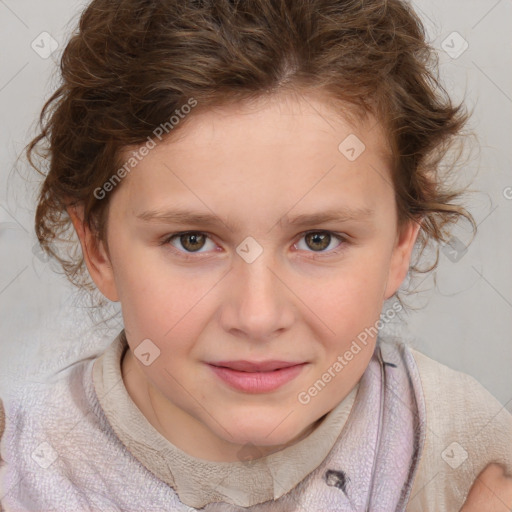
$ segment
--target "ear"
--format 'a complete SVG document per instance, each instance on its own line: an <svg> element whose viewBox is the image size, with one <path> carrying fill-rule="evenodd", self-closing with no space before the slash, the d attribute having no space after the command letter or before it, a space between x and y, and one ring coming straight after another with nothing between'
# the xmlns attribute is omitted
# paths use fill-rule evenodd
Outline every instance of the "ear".
<svg viewBox="0 0 512 512"><path fill-rule="evenodd" d="M402 227L397 237L391 258L388 277L385 292L384 299L386 300L392 296L398 289L404 280L409 270L410 261L412 253L421 225L421 220L418 221L408 220Z"/></svg>
<svg viewBox="0 0 512 512"><path fill-rule="evenodd" d="M113 270L108 253L105 249L104 244L95 237L90 228L83 221L83 205L77 206L68 206L67 210L80 241L84 259L90 275L97 287L105 297L114 302L119 300L114 278Z"/></svg>

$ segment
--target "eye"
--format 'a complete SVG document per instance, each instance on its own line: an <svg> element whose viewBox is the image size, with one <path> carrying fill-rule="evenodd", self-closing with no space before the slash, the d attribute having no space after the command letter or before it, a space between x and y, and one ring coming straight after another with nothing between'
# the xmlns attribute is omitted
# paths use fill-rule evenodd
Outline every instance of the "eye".
<svg viewBox="0 0 512 512"><path fill-rule="evenodd" d="M303 234L300 240L304 239L305 241L306 248L299 247L299 243L294 244L294 247L304 250L312 249L312 252L317 253L321 253L338 254L344 247L346 240L343 236L327 231L313 231ZM329 250L325 250L331 246L336 238L340 242Z"/></svg>
<svg viewBox="0 0 512 512"><path fill-rule="evenodd" d="M210 238L204 232L183 232L173 234L166 238L162 243L162 245L169 244L172 248L176 248L180 252L184 252L190 254L199 252L204 247L206 242ZM178 246L180 244L184 251ZM212 241L213 246L215 246Z"/></svg>
<svg viewBox="0 0 512 512"><path fill-rule="evenodd" d="M306 248L299 247L300 243L295 243L294 247L298 249L314 253L310 258L322 257L324 254L329 255L334 255L340 253L348 242L344 236L327 231L313 231L302 234L300 240L304 239L306 243ZM166 246L174 252L186 258L195 253L199 254L208 252L208 246L205 251L200 250L206 246L209 239L212 245L211 249L215 249L216 245L205 232L189 231L187 232L173 233L165 238L160 244ZM336 245L329 250L326 250L332 245L336 239L340 242Z"/></svg>

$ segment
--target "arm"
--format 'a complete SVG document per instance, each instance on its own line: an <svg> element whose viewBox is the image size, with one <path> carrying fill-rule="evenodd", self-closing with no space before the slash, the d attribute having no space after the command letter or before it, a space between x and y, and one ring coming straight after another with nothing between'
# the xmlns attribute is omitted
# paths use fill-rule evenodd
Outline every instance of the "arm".
<svg viewBox="0 0 512 512"><path fill-rule="evenodd" d="M512 477L509 477L502 466L497 464L489 464L478 476L475 480L471 488L466 501L463 506L460 512L504 512L512 510Z"/></svg>

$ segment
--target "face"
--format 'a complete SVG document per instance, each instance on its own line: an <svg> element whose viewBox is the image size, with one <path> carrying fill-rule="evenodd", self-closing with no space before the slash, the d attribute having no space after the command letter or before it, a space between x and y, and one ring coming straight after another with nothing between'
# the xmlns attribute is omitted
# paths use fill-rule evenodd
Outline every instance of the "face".
<svg viewBox="0 0 512 512"><path fill-rule="evenodd" d="M240 449L250 443L263 455L301 439L354 388L369 363L376 339L370 336L350 360L343 357L360 334L377 323L385 300L393 295L405 277L419 225L410 222L399 232L385 137L372 117L356 127L334 114L326 101L314 96L280 96L267 100L194 114L176 138L159 144L130 171L112 195L108 220L108 254L102 245L93 250L88 233L78 230L89 273L103 294L113 301L120 301L130 350L122 363L126 388L142 412L165 437L190 455L211 460L237 460ZM307 391L330 370L331 378L320 392ZM137 349L148 354L143 363Z"/></svg>

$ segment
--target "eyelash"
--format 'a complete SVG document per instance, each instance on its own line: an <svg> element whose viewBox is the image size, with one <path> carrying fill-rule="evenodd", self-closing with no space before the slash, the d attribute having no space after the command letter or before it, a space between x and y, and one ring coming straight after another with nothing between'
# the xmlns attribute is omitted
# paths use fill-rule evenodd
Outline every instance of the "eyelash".
<svg viewBox="0 0 512 512"><path fill-rule="evenodd" d="M314 260L325 257L324 255L333 256L340 254L346 247L349 242L347 238L341 234L325 230L314 230L301 233L299 240L309 234L328 234L335 237L340 241L340 245L336 248L329 251L317 252L313 252L313 256L308 256L307 258ZM177 237L188 234L197 234L204 235L211 239L208 233L200 231L184 231L182 232L172 233L159 243L160 246L167 246L166 248L172 252L187 260L197 260L199 256L194 256L194 254L205 254L203 253L189 253L177 249L170 244L171 240Z"/></svg>

